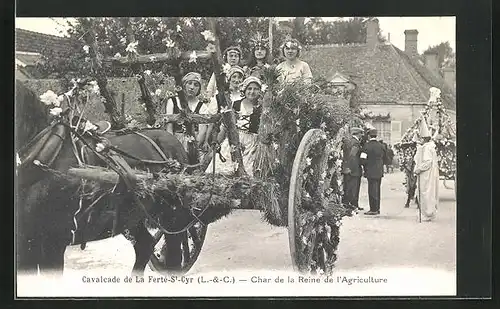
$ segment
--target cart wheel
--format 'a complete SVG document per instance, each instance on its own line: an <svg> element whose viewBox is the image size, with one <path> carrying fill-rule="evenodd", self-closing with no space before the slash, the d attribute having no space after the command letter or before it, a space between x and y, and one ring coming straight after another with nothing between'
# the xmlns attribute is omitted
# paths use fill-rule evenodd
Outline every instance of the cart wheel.
<svg viewBox="0 0 500 309"><path fill-rule="evenodd" d="M154 249L154 251L148 264L153 271L158 272L165 275L174 273L181 275L187 273L195 263L201 251L207 231L207 226L203 226L201 223L197 223L185 232L178 235L183 238L181 242L181 255L182 255L180 267L174 267L170 266L167 260L167 244L165 240L165 236L161 231L157 231L154 235L156 242Z"/></svg>
<svg viewBox="0 0 500 309"><path fill-rule="evenodd" d="M321 180L328 167L328 157L329 153L324 132L318 129L312 129L307 132L302 139L295 157L291 175L288 204L288 218L289 244L294 270L303 273L331 273L336 257L336 251L338 243L338 226L333 222L327 220L323 214L328 204L328 200L325 195L330 179Z"/></svg>

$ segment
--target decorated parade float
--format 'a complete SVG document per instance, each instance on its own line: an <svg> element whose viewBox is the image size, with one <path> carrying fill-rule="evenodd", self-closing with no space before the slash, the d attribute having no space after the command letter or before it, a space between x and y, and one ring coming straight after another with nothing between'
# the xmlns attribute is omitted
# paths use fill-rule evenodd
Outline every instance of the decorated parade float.
<svg viewBox="0 0 500 309"><path fill-rule="evenodd" d="M410 200L414 197L417 183L414 173L414 168L415 164L414 159L418 143L420 139L419 133L420 121L425 120L428 125L432 135L432 139L436 145L439 164L439 174L441 179L443 179L445 187L447 187L446 180L453 180L455 184L454 190L456 195L456 177L457 173L456 166L456 131L454 122L452 122L449 115L443 107L441 96L441 92L438 88L430 87L430 97L427 105L421 112L421 116L407 130L398 143L394 145L399 155L400 161L400 168L405 174L405 180L404 185L406 186L407 198L405 207L409 207Z"/></svg>
<svg viewBox="0 0 500 309"><path fill-rule="evenodd" d="M187 272L195 262L202 248L209 224L229 214L234 209L254 209L262 212L264 220L273 225L288 227L290 251L295 271L317 274L331 273L336 260L339 241L339 227L343 217L353 215L356 210L342 203L342 145L351 125L357 125L346 99L325 93L320 86L299 80L284 84L277 81L278 71L272 66L263 70L265 87L255 160L251 177L243 164L241 147L235 123L235 114L231 108L220 46L217 20L210 18L210 29L203 31L207 44L206 51L179 51L172 40L166 54L140 55L137 51L131 25L125 22L128 35L128 56L105 58L100 55L91 26L84 39L94 66L93 78L74 80L71 89L61 96L48 92L41 98L49 107L53 118L51 128L56 128L61 124L69 128L62 137L63 143L71 143L79 163L62 172L54 164L58 152L53 150L49 160L41 159L38 152L45 147L41 142L32 142L20 151L20 168L33 162L41 169L78 187L79 208L73 216L72 245L81 244L84 249L85 242L121 234L134 242L136 237L132 231L137 223L143 222L155 239L154 253L149 263L152 269L161 273ZM183 124L191 136L188 152L199 152L191 125L205 123L214 124L212 141L215 141L221 124L228 128L228 139L231 146L231 159L238 164L233 176L219 174L214 160L219 154L220 144L212 142L210 153L197 162L182 162L167 158L158 161L138 159L110 140L117 136L129 134L143 136L148 130L163 129L167 123ZM212 61L219 94L217 99L222 111L214 115L193 114L188 110L182 88L177 87L172 95L177 95L183 108L179 114L169 115L157 113L153 94L151 72L145 75L142 65L149 63L173 63L177 69L168 73L181 86L181 64L186 61ZM120 119L114 99L107 89L107 81L104 69L104 65L133 66L141 91L141 100L147 115L145 123L131 119ZM86 102L91 93L101 96L113 129L85 120ZM448 178L454 174L454 157L450 156L454 142L445 137L440 151L443 173ZM406 134L399 148L408 160L413 148L410 135ZM437 100L440 117L437 124L437 132L445 136L444 113ZM104 164L94 165L87 162L88 156L97 156ZM131 158L142 163L131 168L127 161ZM212 160L214 168L211 172L205 172ZM120 202L126 198L130 203ZM51 130L43 134L50 136Z"/></svg>

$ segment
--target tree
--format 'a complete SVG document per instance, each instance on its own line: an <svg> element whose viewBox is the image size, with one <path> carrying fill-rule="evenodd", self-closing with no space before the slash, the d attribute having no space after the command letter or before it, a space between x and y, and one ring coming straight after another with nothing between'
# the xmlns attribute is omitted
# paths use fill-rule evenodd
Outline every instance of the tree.
<svg viewBox="0 0 500 309"><path fill-rule="evenodd" d="M429 53L437 53L438 57L438 66L441 72L444 67L455 67L455 54L448 40L447 42L442 42L439 44L431 46L424 51L424 54Z"/></svg>
<svg viewBox="0 0 500 309"><path fill-rule="evenodd" d="M325 21L321 18L315 17L309 20L306 24L303 33L302 41L306 44L311 45L338 44L356 43L361 44L366 42L366 19L359 17L330 21ZM378 35L380 42L384 42L385 38L381 35L380 28Z"/></svg>
<svg viewBox="0 0 500 309"><path fill-rule="evenodd" d="M202 33L209 28L205 18L175 17L155 18L149 17L147 18L134 18L132 24L135 36L138 42L137 50L140 54L161 53L166 52L168 46L174 46L180 50L202 50L206 48L207 42ZM76 18L75 23L69 23L68 33L73 45L62 55L55 55L51 50L45 50L42 54L44 59L37 67L44 77L69 79L75 77L88 76L91 72L91 63L82 38L86 30L82 25L85 18ZM264 34L268 34L269 19L253 17L235 17L233 18L219 18L221 46L222 49L232 45L240 45L244 52L249 52L250 37L258 31ZM118 54L123 56L127 54L126 49L128 44L126 31L118 18L93 18L94 25L100 53L105 57L112 57ZM208 79L212 72L211 62L182 63L183 70L196 70L202 73L203 77ZM107 76L120 77L127 77L133 74L129 68L107 67ZM275 55L279 53L279 47L285 35L275 27L273 43ZM166 72L168 68L160 64L145 65L144 69L155 71L162 70ZM250 55L244 54L242 59L247 59Z"/></svg>

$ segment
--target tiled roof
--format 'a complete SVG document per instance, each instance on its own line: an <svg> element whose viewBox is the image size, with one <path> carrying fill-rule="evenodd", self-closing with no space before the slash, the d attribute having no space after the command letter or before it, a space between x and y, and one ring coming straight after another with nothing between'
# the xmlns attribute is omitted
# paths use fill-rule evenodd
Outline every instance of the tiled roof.
<svg viewBox="0 0 500 309"><path fill-rule="evenodd" d="M59 54L62 54L68 48L71 43L69 39L56 36L52 35L44 34L27 30L16 28L15 33L16 51L31 52L41 53L46 48L50 49L54 51Z"/></svg>
<svg viewBox="0 0 500 309"><path fill-rule="evenodd" d="M413 69L409 71L413 74L419 74L415 78L419 81L419 85L423 91L427 91L427 100L429 96L428 88L435 87L441 89L441 97L443 101L443 104L446 109L456 110L456 96L454 92L448 85L442 77L434 73L426 68L424 64L411 57L409 57L406 53L395 47L392 48L400 55L400 57Z"/></svg>
<svg viewBox="0 0 500 309"><path fill-rule="evenodd" d="M366 103L390 103L397 104L402 103L419 104L427 102L429 95L429 88L433 86L442 89L445 107L455 109L455 97L449 98L448 88L444 83L444 79L434 76L422 65L414 61L390 44L380 44L374 47L370 47L364 43L355 45L323 45L311 46L304 50L300 58L310 65L313 75L317 77L329 78L337 72L348 75L358 87L360 101Z"/></svg>

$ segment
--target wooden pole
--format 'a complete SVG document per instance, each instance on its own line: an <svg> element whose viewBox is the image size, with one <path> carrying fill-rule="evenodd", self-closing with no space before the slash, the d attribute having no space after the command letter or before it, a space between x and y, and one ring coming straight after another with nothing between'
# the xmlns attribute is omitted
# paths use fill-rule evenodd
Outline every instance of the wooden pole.
<svg viewBox="0 0 500 309"><path fill-rule="evenodd" d="M170 49L165 53L158 53L143 55L139 55L134 59L130 59L127 57L109 57L102 59L105 63L118 66L127 66L133 64L162 63L169 63L174 64L180 60L189 60L191 55L194 51L186 51L182 52L175 49ZM212 59L212 52L207 51L203 50L196 50L196 55L198 60L207 60L207 61Z"/></svg>
<svg viewBox="0 0 500 309"><path fill-rule="evenodd" d="M153 104L153 100L148 88L145 84L145 76L142 67L141 63L134 62L131 66L134 73L138 75L138 82L140 87L141 93L141 99L145 105L147 116L146 124L152 125L156 123L155 116L155 105ZM127 36L127 40L129 44L136 42L134 32L132 27L133 17L128 17L126 18L121 18L121 21L126 30ZM135 59L138 55L130 53L129 58Z"/></svg>
<svg viewBox="0 0 500 309"><path fill-rule="evenodd" d="M268 34L269 46L268 63L271 64L273 63L273 32L274 18L270 16L269 21Z"/></svg>
<svg viewBox="0 0 500 309"><path fill-rule="evenodd" d="M84 40L89 47L89 51L92 61L96 79L101 94L105 100L103 103L105 108L105 112L109 115L112 129L121 129L125 127L125 124L117 106L116 101L107 88L107 79L102 63L102 57L99 52L92 20L88 18L82 18L81 23L86 32L84 36Z"/></svg>
<svg viewBox="0 0 500 309"><path fill-rule="evenodd" d="M223 108L223 122L227 128L228 140L232 150L231 149L232 160L237 163L237 167L236 176L240 176L247 175L243 163L242 152L239 138L239 134L236 125L235 116L232 107L232 103L228 91L228 87L225 79L225 75L221 74L222 62L222 54L220 46L218 26L215 18L213 17L208 18L210 30L214 34L216 53L212 55L212 58L218 93L217 98L218 104Z"/></svg>

